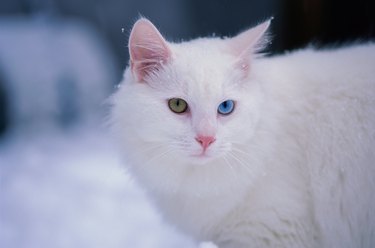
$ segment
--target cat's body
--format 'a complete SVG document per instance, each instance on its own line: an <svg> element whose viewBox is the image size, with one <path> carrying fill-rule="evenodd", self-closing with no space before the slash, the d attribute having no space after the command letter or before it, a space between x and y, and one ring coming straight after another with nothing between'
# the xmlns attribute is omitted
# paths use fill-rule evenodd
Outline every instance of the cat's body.
<svg viewBox="0 0 375 248"><path fill-rule="evenodd" d="M141 19L139 27L133 29L130 44L132 64L125 74L124 84L114 97L113 122L116 133L119 137L132 173L147 190L164 215L169 221L199 240L211 240L221 247L375 247L375 44L368 44L348 47L343 49L317 51L309 49L275 57L255 58L249 54L244 55L227 48L228 41L217 39L202 39L180 44L168 44L166 51L157 53L161 62L150 67L154 71L143 71L145 67L137 67L137 60L148 51L133 51L132 43L146 45L150 42L137 42L137 29L145 29L149 39L154 29L149 22ZM189 106L189 112L178 114L171 112L167 106L167 100L175 97L185 99ZM230 115L220 115L216 110L219 103L228 99L234 99L236 106ZM202 143L193 137L198 133L216 137L200 152ZM253 47L267 27L260 25L252 31L253 42L248 41ZM241 40L249 39L245 33L237 37L235 49L242 46ZM163 39L158 34L151 39ZM152 60L146 56L148 67Z"/></svg>

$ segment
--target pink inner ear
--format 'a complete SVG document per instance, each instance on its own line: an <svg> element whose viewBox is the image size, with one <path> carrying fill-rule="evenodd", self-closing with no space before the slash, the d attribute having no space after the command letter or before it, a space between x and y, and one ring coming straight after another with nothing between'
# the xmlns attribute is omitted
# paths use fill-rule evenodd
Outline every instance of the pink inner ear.
<svg viewBox="0 0 375 248"><path fill-rule="evenodd" d="M132 30L129 40L129 44L130 62L132 71L135 76L139 82L144 81L145 77L159 70L164 64L168 62L171 56L171 53L167 43L160 33L152 23L146 19L142 18L136 22Z"/></svg>
<svg viewBox="0 0 375 248"><path fill-rule="evenodd" d="M271 19L256 26L245 31L230 39L229 40L229 47L232 54L238 58L238 60L235 65L238 69L244 70L247 74L250 68L250 62L251 56L254 56L254 54L265 47L266 43L264 37L267 30L270 24Z"/></svg>

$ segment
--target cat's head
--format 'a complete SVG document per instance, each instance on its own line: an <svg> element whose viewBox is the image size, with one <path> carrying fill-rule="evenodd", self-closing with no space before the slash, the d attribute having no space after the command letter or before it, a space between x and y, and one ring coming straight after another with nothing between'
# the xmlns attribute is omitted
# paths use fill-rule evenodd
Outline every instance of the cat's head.
<svg viewBox="0 0 375 248"><path fill-rule="evenodd" d="M125 73L124 80L115 98L114 118L117 126L117 130L126 144L130 156L143 156L145 161L152 161L156 163L168 159L175 162L175 166L190 164L207 164L213 161L223 161L232 158L234 152L248 152L240 149L251 138L258 122L260 106L263 98L261 88L257 81L252 78L252 62L260 48L264 45L264 35L271 21L267 21L232 38L203 38L177 44L166 41L152 23L146 19L142 18L136 22L131 32L129 40L130 64Z"/></svg>

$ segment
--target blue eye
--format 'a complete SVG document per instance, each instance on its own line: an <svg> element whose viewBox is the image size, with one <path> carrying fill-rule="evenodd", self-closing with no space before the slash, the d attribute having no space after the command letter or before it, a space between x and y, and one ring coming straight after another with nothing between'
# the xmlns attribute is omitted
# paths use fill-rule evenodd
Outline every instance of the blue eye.
<svg viewBox="0 0 375 248"><path fill-rule="evenodd" d="M231 113L232 113L233 109L234 111L234 106L235 104L233 100L227 100L223 102L218 106L218 113L223 115L227 115Z"/></svg>

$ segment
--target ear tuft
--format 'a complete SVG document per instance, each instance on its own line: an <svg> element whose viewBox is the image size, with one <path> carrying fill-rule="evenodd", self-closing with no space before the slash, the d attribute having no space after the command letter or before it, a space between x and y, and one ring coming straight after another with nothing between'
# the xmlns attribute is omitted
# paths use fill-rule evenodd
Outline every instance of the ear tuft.
<svg viewBox="0 0 375 248"><path fill-rule="evenodd" d="M255 54L265 48L268 43L267 31L273 18L270 19L254 27L247 30L228 40L229 48L231 53L239 59L236 66L245 71L248 71L250 66L249 64L251 56Z"/></svg>
<svg viewBox="0 0 375 248"><path fill-rule="evenodd" d="M238 56L246 52L255 53L265 48L268 42L267 31L271 23L272 17L270 19L256 26L245 31L230 39L230 46L232 47L232 51Z"/></svg>
<svg viewBox="0 0 375 248"><path fill-rule="evenodd" d="M131 32L129 40L130 65L134 76L136 77L137 81L141 82L144 81L145 77L149 75L158 71L163 65L169 61L171 57L171 53L167 42L162 36L155 26L151 22L145 18L140 18L134 25Z"/></svg>

